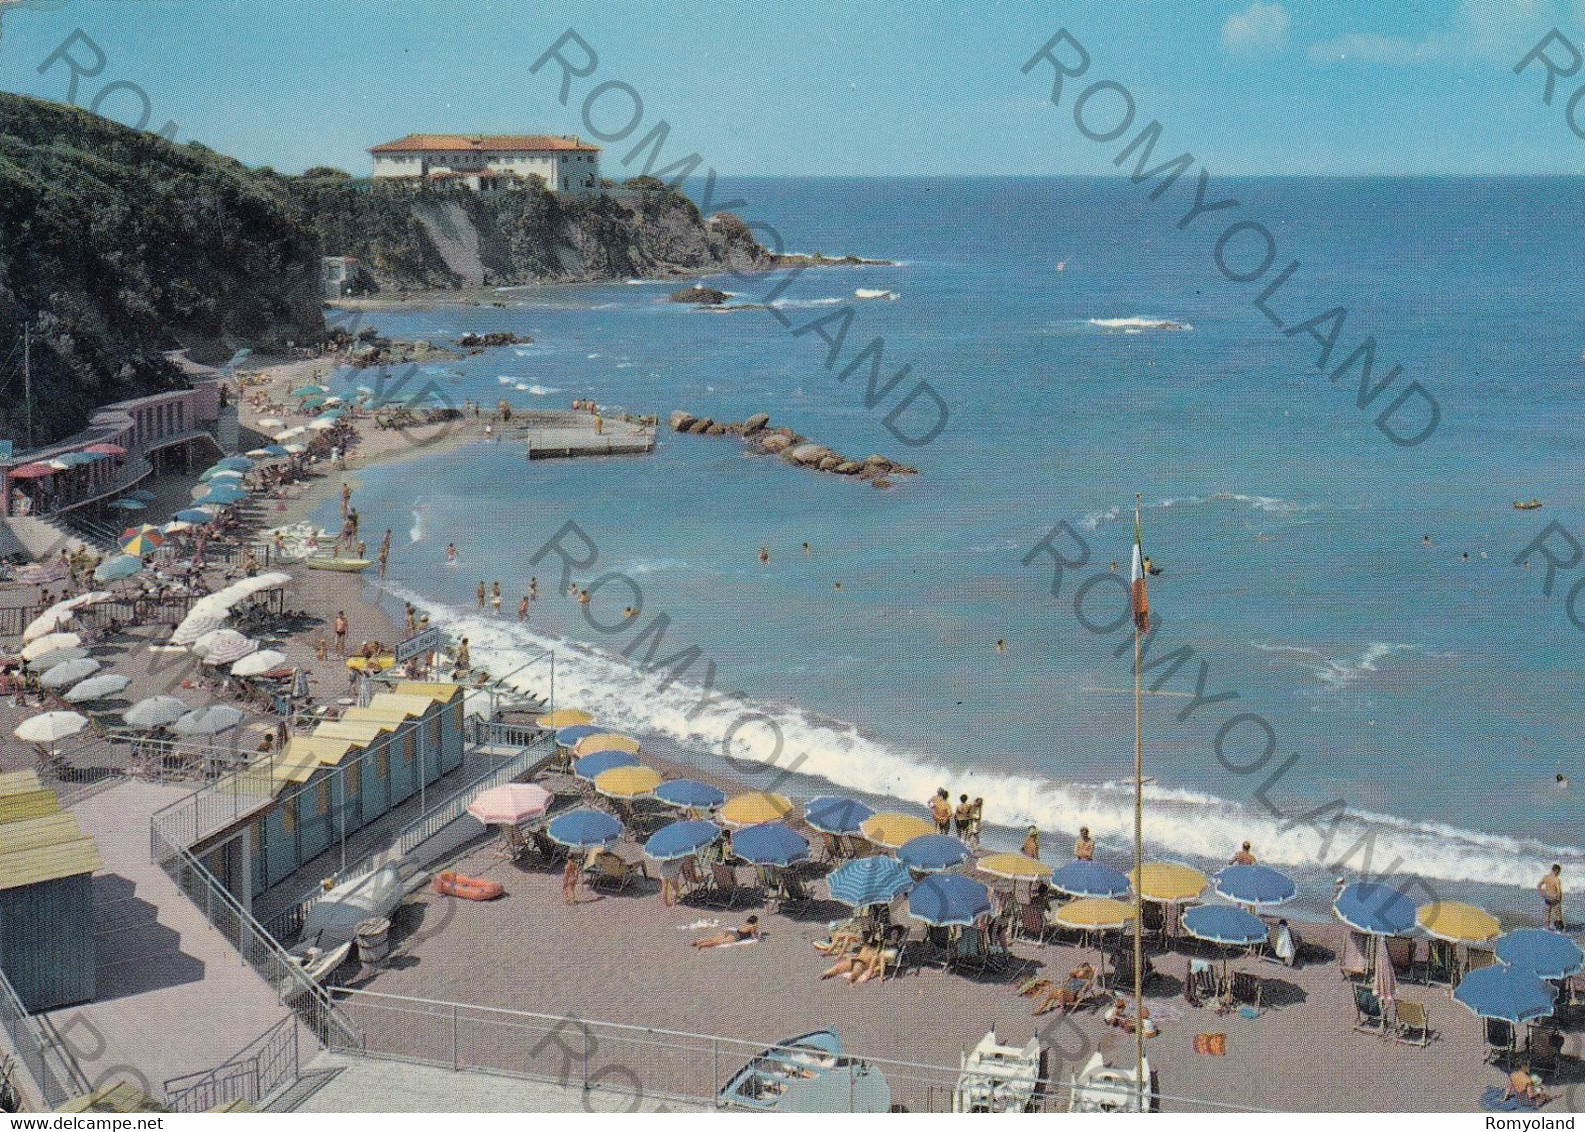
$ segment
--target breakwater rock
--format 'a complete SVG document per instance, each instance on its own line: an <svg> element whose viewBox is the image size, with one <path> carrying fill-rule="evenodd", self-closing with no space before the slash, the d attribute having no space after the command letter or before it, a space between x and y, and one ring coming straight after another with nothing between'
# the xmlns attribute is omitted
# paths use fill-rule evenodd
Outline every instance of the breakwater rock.
<svg viewBox="0 0 1585 1132"><path fill-rule="evenodd" d="M895 485L892 477L917 474L917 469L884 456L873 454L863 458L854 458L840 453L785 426L772 427L768 413L756 413L739 422L720 422L708 417L701 417L683 410L671 412L669 422L673 432L713 436L740 436L752 451L778 456L786 463L832 474L860 478L883 490Z"/></svg>

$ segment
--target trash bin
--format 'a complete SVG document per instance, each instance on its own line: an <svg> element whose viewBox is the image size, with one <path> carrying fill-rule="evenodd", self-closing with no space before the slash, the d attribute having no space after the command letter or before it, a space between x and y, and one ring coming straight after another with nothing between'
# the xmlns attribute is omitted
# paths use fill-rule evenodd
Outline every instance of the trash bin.
<svg viewBox="0 0 1585 1132"><path fill-rule="evenodd" d="M385 918L373 918L359 923L355 935L360 961L366 965L374 965L383 961L389 955L389 943L390 921Z"/></svg>

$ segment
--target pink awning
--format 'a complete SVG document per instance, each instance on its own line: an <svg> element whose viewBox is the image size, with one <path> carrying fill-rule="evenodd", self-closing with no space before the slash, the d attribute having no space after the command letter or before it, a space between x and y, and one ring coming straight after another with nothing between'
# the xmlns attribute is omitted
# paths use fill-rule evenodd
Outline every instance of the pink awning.
<svg viewBox="0 0 1585 1132"><path fill-rule="evenodd" d="M27 479L40 478L52 475L58 470L47 464L39 463L30 463L10 470L9 474L12 479Z"/></svg>
<svg viewBox="0 0 1585 1132"><path fill-rule="evenodd" d="M109 443L99 443L87 447L84 451L117 457L121 457L127 455L127 450L120 446Z"/></svg>

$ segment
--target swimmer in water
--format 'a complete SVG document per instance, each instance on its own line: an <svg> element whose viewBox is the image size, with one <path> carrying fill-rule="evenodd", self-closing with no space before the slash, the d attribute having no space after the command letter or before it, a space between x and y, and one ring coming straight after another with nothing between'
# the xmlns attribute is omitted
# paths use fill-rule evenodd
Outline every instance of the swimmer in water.
<svg viewBox="0 0 1585 1132"><path fill-rule="evenodd" d="M839 580L834 583L834 588L839 591L842 589L842 584Z"/></svg>
<svg viewBox="0 0 1585 1132"><path fill-rule="evenodd" d="M999 653L1004 653L1007 651L1007 647L1005 639L999 639L996 643L996 651Z"/></svg>
<svg viewBox="0 0 1585 1132"><path fill-rule="evenodd" d="M624 607L623 613L624 619L631 619L637 614L637 610L632 606Z"/></svg>
<svg viewBox="0 0 1585 1132"><path fill-rule="evenodd" d="M1428 547L1434 544L1429 534L1424 534L1421 544Z"/></svg>
<svg viewBox="0 0 1585 1132"><path fill-rule="evenodd" d="M1151 576L1159 576L1162 572L1162 568L1154 565L1150 557L1146 556L1143 560L1143 569L1145 573Z"/></svg>
<svg viewBox="0 0 1585 1132"><path fill-rule="evenodd" d="M448 543L446 550L446 560L448 564L456 564L458 553L454 543Z"/></svg>
<svg viewBox="0 0 1585 1132"><path fill-rule="evenodd" d="M763 546L759 549L758 558L762 565L768 564L770 557L768 549Z"/></svg>
<svg viewBox="0 0 1585 1132"><path fill-rule="evenodd" d="M1461 560L1465 562L1470 561L1470 556L1467 551L1462 553Z"/></svg>
<svg viewBox="0 0 1585 1132"><path fill-rule="evenodd" d="M807 555L811 552L810 544L806 541L802 543L802 548L803 552Z"/></svg>
<svg viewBox="0 0 1585 1132"><path fill-rule="evenodd" d="M1569 780L1563 773L1559 772L1555 775L1555 781L1556 787L1560 790L1567 790L1569 786Z"/></svg>

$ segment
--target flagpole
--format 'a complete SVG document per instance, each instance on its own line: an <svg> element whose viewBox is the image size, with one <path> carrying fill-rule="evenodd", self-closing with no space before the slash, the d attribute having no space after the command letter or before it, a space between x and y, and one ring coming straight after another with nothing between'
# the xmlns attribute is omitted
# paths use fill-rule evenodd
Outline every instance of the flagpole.
<svg viewBox="0 0 1585 1132"><path fill-rule="evenodd" d="M1143 775L1141 658L1142 634L1141 618L1136 616L1134 639L1134 705L1135 709L1134 782L1134 861L1135 890L1134 913L1134 988L1135 1008L1136 1076L1140 1112L1148 1111L1148 1083L1144 1078L1144 1064L1143 945L1142 889L1143 875L1142 838L1143 807L1142 800ZM1139 533L1139 507L1140 495L1136 494L1136 541Z"/></svg>

